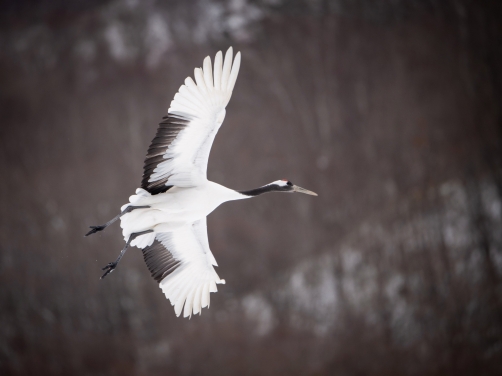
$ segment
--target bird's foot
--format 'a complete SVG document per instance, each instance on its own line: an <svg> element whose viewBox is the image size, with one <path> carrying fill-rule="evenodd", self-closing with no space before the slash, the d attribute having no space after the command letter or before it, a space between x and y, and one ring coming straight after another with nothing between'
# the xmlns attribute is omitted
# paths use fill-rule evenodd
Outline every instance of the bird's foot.
<svg viewBox="0 0 502 376"><path fill-rule="evenodd" d="M100 231L104 230L106 227L106 225L100 225L96 226L90 226L91 230L86 234L84 235L87 236L88 236L97 232Z"/></svg>
<svg viewBox="0 0 502 376"><path fill-rule="evenodd" d="M115 269L118 264L118 262L114 261L116 262L111 262L106 265L102 270L105 270L105 272L101 277L100 279L104 279L108 274L115 270Z"/></svg>

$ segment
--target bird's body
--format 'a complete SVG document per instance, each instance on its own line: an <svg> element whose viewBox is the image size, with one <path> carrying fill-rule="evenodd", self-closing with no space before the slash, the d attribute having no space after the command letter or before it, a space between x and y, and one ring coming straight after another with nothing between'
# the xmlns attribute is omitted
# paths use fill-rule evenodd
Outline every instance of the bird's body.
<svg viewBox="0 0 502 376"><path fill-rule="evenodd" d="M237 78L240 64L240 52L236 55L232 64L232 48L228 49L223 62L222 52L216 54L213 71L210 58L206 57L202 68L195 68L195 83L189 76L180 88L161 123L147 153L141 187L131 196L128 204L122 206L121 213L104 225L92 227L86 236L102 230L120 218L126 244L116 261L105 266L103 278L115 269L128 247L132 245L142 249L144 259L152 275L174 307L178 317L183 310L185 317L201 312L202 308L209 306L209 293L217 291L216 284L225 283L215 272L216 261L209 247L206 222L206 216L224 202L249 198L268 192L298 192L316 195L285 180L279 180L258 188L246 191L235 191L208 180L206 176L208 158L213 141L225 117L225 108L229 101Z"/></svg>
<svg viewBox="0 0 502 376"><path fill-rule="evenodd" d="M197 221L204 218L224 202L248 198L250 197L211 181L207 180L196 187L173 187L166 192L154 195L140 188L129 199L130 203L123 206L121 210L125 210L129 205L140 206L151 206L147 208L135 210L121 217L121 223L124 239L127 241L132 233L153 229L154 232L137 237L130 245L140 247L151 244L156 233L176 231L184 226L188 226Z"/></svg>

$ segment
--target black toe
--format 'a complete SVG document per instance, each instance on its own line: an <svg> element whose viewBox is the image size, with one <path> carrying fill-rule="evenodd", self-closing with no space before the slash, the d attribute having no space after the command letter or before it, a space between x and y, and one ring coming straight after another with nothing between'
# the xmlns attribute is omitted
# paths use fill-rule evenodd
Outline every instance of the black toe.
<svg viewBox="0 0 502 376"><path fill-rule="evenodd" d="M101 269L106 271L105 272L101 277L100 279L104 279L108 274L114 271L118 263L116 262L111 262L107 265Z"/></svg>
<svg viewBox="0 0 502 376"><path fill-rule="evenodd" d="M102 230L107 227L103 225L98 225L100 226L90 226L91 230L84 236L88 236L95 233L99 231L103 231Z"/></svg>

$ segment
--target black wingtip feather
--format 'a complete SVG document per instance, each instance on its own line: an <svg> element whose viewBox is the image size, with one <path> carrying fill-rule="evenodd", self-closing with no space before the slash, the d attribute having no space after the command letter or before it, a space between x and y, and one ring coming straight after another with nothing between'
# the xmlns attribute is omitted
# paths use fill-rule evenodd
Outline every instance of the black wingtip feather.
<svg viewBox="0 0 502 376"><path fill-rule="evenodd" d="M141 187L153 195L165 192L170 189L173 185L167 185L169 177L165 177L152 182L151 180L150 182L151 176L158 165L167 159L163 158L172 143L181 131L187 127L191 120L189 117L181 114L169 114L161 119L164 120L160 123L155 137L150 144L144 164L144 170Z"/></svg>
<svg viewBox="0 0 502 376"><path fill-rule="evenodd" d="M167 276L176 270L180 266L180 261L176 260L168 249L166 249L162 243L157 240L150 246L146 247L142 250L144 259L147 266L150 271L153 278L159 283Z"/></svg>

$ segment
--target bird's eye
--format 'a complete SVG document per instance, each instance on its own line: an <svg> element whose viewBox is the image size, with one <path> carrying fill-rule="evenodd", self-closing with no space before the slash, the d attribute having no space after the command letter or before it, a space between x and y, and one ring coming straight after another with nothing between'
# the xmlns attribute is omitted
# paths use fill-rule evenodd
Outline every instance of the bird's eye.
<svg viewBox="0 0 502 376"><path fill-rule="evenodd" d="M289 181L288 180L287 185L292 186L293 184Z"/></svg>

